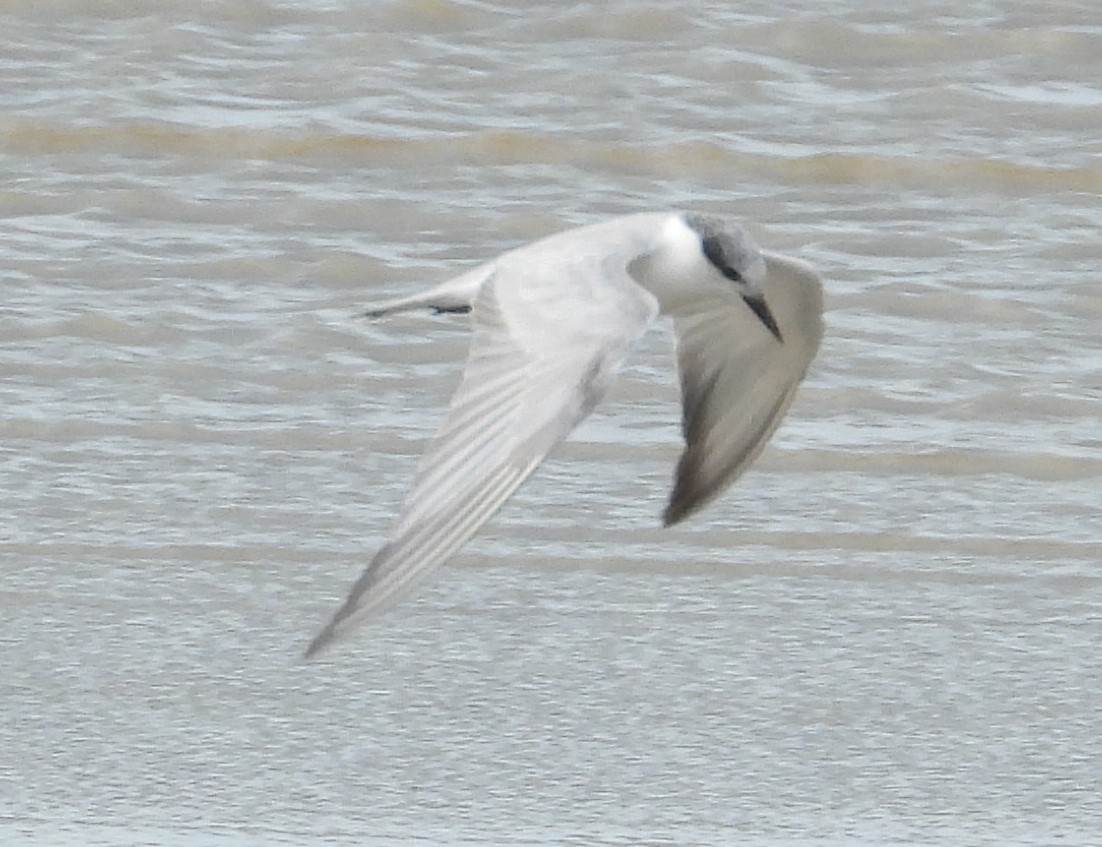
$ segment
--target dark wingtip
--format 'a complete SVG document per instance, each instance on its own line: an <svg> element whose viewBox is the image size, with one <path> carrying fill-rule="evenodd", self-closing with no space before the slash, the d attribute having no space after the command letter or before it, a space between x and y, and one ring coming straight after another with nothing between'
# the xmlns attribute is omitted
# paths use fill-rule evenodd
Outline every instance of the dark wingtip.
<svg viewBox="0 0 1102 847"><path fill-rule="evenodd" d="M680 522L690 514L692 510L679 496L675 495L662 513L662 524L664 528L670 527Z"/></svg>
<svg viewBox="0 0 1102 847"><path fill-rule="evenodd" d="M319 655L323 650L327 648L334 638L332 625L328 625L313 639L302 655L302 659L307 662L311 661Z"/></svg>

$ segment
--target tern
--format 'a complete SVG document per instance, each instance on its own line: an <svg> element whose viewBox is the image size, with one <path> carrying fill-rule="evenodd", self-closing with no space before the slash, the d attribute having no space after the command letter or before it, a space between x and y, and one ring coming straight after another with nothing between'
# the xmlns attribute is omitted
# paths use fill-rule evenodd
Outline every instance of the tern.
<svg viewBox="0 0 1102 847"><path fill-rule="evenodd" d="M426 292L369 306L366 314L374 318L412 309L469 313L473 334L464 372L445 420L423 458L416 479L382 547L353 586L345 602L308 647L307 658L389 606L425 574L452 556L499 508L544 459L598 404L632 347L662 315L673 320L682 400L682 434L685 442L663 518L666 527L679 522L716 497L751 464L779 424L818 349L822 331L822 287L820 275L806 262L760 249L735 219L708 214L675 211L633 214L565 231L510 251Z"/></svg>

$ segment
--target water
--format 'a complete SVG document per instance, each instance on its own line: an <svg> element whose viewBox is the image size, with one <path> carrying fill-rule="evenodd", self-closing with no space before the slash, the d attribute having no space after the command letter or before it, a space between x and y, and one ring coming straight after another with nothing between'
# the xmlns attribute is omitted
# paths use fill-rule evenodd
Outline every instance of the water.
<svg viewBox="0 0 1102 847"><path fill-rule="evenodd" d="M1093 3L747 3L233 2L56 2L5 4L0 72L0 596L5 667L0 686L0 835L15 845L496 844L674 845L1097 844L1102 825L1102 429L1102 298L1098 286L1102 24ZM677 450L676 388L664 333L648 336L613 398L421 595L309 666L297 656L378 545L457 376L466 338L464 319L415 316L364 324L355 312L368 299L411 292L501 250L562 227L669 205L744 215L763 245L812 260L827 276L827 339L787 421L753 471L697 520L668 531L656 527Z"/></svg>

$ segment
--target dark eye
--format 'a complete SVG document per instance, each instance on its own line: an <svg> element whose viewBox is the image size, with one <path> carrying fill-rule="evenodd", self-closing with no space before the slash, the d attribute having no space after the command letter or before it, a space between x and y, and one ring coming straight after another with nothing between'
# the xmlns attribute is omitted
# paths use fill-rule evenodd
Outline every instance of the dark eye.
<svg viewBox="0 0 1102 847"><path fill-rule="evenodd" d="M731 266L727 258L728 254L724 241L720 237L714 236L708 236L702 239L702 249L705 256L725 277L735 282L742 282L742 275Z"/></svg>

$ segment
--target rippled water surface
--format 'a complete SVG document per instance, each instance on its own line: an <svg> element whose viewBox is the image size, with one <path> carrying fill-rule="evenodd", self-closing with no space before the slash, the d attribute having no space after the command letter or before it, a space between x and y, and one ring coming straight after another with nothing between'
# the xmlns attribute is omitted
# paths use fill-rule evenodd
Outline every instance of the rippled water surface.
<svg viewBox="0 0 1102 847"><path fill-rule="evenodd" d="M15 845L475 844L678 845L1097 844L1102 827L1102 248L1102 14L1093 2L884 3L559 2L15 2L0 7L0 604L0 837ZM411 316L363 323L356 310L373 297L413 292L483 258L552 231L611 215L674 206L742 215L763 245L813 261L827 278L827 339L787 420L752 472L696 520L666 531L657 524L679 443L668 334L648 336L611 399L421 595L311 665L297 656L377 547L456 379L467 341L464 317Z"/></svg>

